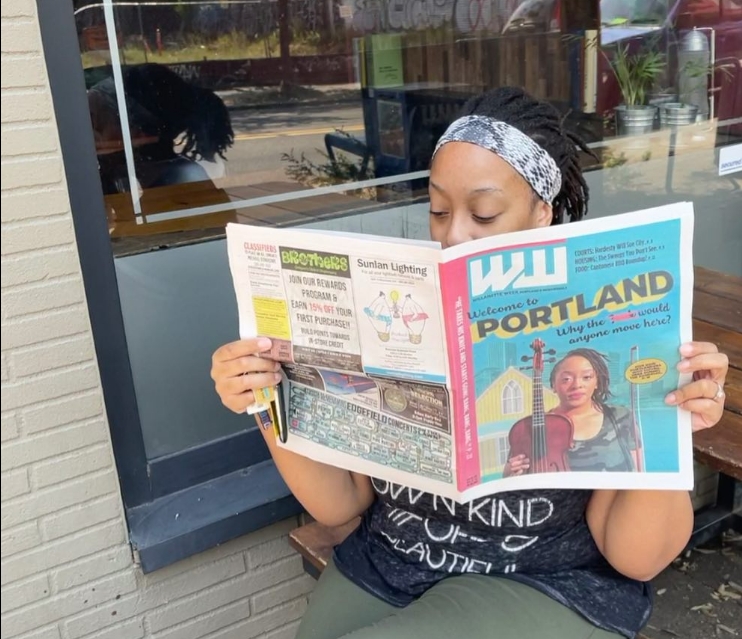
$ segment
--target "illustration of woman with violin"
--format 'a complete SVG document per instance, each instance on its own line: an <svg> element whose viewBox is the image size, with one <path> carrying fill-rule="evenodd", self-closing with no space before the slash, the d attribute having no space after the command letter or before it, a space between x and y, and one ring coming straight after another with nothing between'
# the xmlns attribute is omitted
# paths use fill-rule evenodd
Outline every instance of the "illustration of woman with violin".
<svg viewBox="0 0 742 639"><path fill-rule="evenodd" d="M571 351L555 364L550 376L550 386L559 398L559 406L543 415L549 437L544 433L546 464L537 444L531 443L530 451L519 445L518 430L526 420L536 421L530 432L536 433L531 439L538 440L539 410L543 411L543 402L536 397L534 403L534 416L518 421L511 430L511 455L505 467L504 476L513 476L531 472L541 472L565 470L603 472L635 472L638 468L638 436L632 411L627 407L611 404L610 377L606 357L593 349L581 348ZM563 462L559 467L553 461L554 457ZM554 440L553 444L551 430L556 430Z"/></svg>

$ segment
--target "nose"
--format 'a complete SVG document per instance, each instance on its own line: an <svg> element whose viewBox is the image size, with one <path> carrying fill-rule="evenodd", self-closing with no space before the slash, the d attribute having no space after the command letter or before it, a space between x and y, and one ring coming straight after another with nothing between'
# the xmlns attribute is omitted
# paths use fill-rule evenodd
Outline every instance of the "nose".
<svg viewBox="0 0 742 639"><path fill-rule="evenodd" d="M475 239L471 232L469 225L466 222L466 215L453 213L449 218L449 222L444 239L446 247L451 247Z"/></svg>

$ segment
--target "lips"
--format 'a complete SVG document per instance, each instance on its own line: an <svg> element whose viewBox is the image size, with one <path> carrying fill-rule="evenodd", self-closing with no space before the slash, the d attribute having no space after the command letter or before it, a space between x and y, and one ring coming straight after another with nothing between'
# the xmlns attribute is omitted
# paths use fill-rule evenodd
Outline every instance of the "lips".
<svg viewBox="0 0 742 639"><path fill-rule="evenodd" d="M568 399L571 401L577 401L585 398L587 394L580 392L576 393L571 393L567 395Z"/></svg>

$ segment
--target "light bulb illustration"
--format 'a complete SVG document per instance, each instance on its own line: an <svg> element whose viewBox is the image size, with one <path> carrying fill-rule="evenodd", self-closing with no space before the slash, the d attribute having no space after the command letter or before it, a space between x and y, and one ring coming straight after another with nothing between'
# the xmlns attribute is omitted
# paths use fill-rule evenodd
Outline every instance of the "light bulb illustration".
<svg viewBox="0 0 742 639"><path fill-rule="evenodd" d="M422 333L425 327L426 322L429 316L419 304L412 299L411 295L407 294L402 309L402 319L404 324L408 331L409 341L413 344L420 344L422 340Z"/></svg>
<svg viewBox="0 0 742 639"><path fill-rule="evenodd" d="M384 342L389 341L392 321L391 311L385 295L382 291L379 294L370 305L364 308L364 312L377 333L380 340Z"/></svg>
<svg viewBox="0 0 742 639"><path fill-rule="evenodd" d="M390 293L390 299L392 303L391 309L394 318L400 318L400 308L398 303L400 295L397 290L392 290Z"/></svg>

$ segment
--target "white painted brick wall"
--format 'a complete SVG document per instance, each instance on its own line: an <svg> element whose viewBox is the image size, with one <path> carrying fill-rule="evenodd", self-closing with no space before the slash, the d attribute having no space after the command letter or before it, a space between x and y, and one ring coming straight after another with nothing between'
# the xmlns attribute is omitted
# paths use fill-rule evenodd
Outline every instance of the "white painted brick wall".
<svg viewBox="0 0 742 639"><path fill-rule="evenodd" d="M85 302L62 164L33 0L3 0L1 5L2 107L2 268L2 478L2 615L2 639L250 639L291 639L314 582L303 573L300 559L288 548L287 533L298 521L283 522L146 576L137 568L128 543Z"/></svg>

